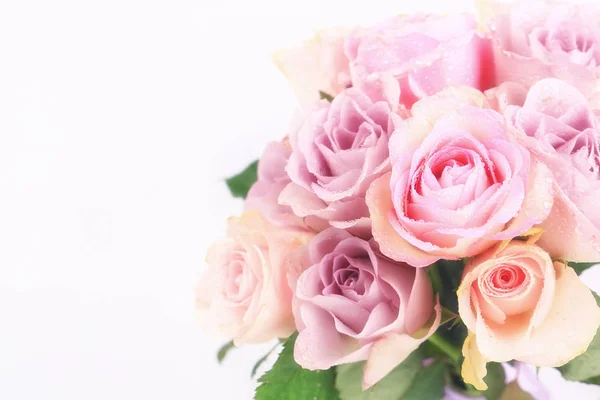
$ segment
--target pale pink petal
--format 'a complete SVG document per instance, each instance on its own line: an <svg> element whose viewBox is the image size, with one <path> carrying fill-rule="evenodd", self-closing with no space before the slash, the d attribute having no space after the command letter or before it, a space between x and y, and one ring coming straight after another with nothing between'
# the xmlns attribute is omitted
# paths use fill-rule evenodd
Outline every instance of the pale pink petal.
<svg viewBox="0 0 600 400"><path fill-rule="evenodd" d="M424 332L420 335L397 334L392 333L381 339L374 344L372 348L364 370L362 387L364 391L382 379L397 366L401 363L415 350L435 332L439 326L441 319L441 307L438 299L438 303L435 307L435 318L428 328L424 328Z"/></svg>
<svg viewBox="0 0 600 400"><path fill-rule="evenodd" d="M547 218L551 211L554 199L554 193L552 173L546 165L532 158L529 171L528 186L526 190L526 196L519 212L502 232L493 236L494 239L510 239L524 233L532 227L543 222Z"/></svg>
<svg viewBox="0 0 600 400"><path fill-rule="evenodd" d="M537 243L543 248L550 253L553 258L575 262L595 262L600 260L600 230L595 226L591 222L565 194L560 188L555 187L556 194L550 215L540 226L544 232Z"/></svg>
<svg viewBox="0 0 600 400"><path fill-rule="evenodd" d="M406 332L410 335L414 333L423 326L428 319L427 315L429 310L431 310L433 306L433 292L431 282L428 277L426 270L420 268L415 270L416 274L414 282L406 308L405 325Z"/></svg>
<svg viewBox="0 0 600 400"><path fill-rule="evenodd" d="M485 94L489 102L491 108L503 114L507 107L512 105L521 106L524 104L527 94L527 88L522 85L512 82L506 82L494 88L487 90Z"/></svg>
<svg viewBox="0 0 600 400"><path fill-rule="evenodd" d="M294 348L294 358L296 362L304 368L310 370L323 369L327 369L336 364L339 359L350 353L359 349L358 341L349 337L340 334L333 326L333 321L329 313L309 303L303 303L295 310L297 320L299 318L303 321L306 328L300 332L296 340Z"/></svg>
<svg viewBox="0 0 600 400"><path fill-rule="evenodd" d="M295 214L301 217L306 217L326 208L326 206L323 201L318 198L314 193L294 183L289 183L279 196L279 204L291 206Z"/></svg>

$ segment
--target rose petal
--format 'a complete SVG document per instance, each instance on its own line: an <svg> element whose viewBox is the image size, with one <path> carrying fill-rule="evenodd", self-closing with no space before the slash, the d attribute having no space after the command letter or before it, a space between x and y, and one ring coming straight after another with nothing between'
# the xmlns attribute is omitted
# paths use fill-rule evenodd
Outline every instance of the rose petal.
<svg viewBox="0 0 600 400"><path fill-rule="evenodd" d="M525 192L526 196L521 207L519 212L502 232L491 237L497 240L510 239L523 233L535 225L542 223L548 216L553 205L554 193L552 173L546 165L532 158L529 171L528 186Z"/></svg>
<svg viewBox="0 0 600 400"><path fill-rule="evenodd" d="M482 320L478 321L477 330L477 345L484 356L491 360L498 361L504 361L514 359L537 366L557 367L562 365L584 352L594 337L600 324L600 311L592 294L579 278L573 269L556 262L555 267L560 275L557 280L553 302L547 316L541 324L531 332L531 336L519 335L511 337L501 337L491 330Z"/></svg>
<svg viewBox="0 0 600 400"><path fill-rule="evenodd" d="M435 315L431 324L428 328L424 328L425 334L420 337L416 337L406 334L400 334L392 333L376 342L372 347L364 370L362 388L364 391L374 385L382 379L397 366L401 363L415 350L435 332L439 326L441 319L441 307L438 301L435 307Z"/></svg>
<svg viewBox="0 0 600 400"><path fill-rule="evenodd" d="M591 222L567 196L562 189L556 186L554 203L549 216L540 226L544 231L537 244L548 251L554 259L566 260L576 262L595 262L600 260L600 230L591 223Z"/></svg>
<svg viewBox="0 0 600 400"><path fill-rule="evenodd" d="M464 342L462 352L464 359L462 366L461 372L464 382L473 385L476 389L484 391L488 389L488 387L483 378L487 375L486 360L479 351L474 335L470 332Z"/></svg>
<svg viewBox="0 0 600 400"><path fill-rule="evenodd" d="M379 243L380 249L385 255L395 260L404 262L417 267L424 267L432 264L441 258L432 255L413 246L396 232L389 220L394 212L391 195L390 184L391 172L373 182L367 193L366 200L370 212L373 229L373 235L376 241Z"/></svg>

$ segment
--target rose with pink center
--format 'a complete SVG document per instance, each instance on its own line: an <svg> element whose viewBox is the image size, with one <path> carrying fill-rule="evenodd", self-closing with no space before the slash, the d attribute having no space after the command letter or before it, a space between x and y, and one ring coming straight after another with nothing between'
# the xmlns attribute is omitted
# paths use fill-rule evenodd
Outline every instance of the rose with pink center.
<svg viewBox="0 0 600 400"><path fill-rule="evenodd" d="M457 259L478 254L498 241L506 240L524 233L546 218L552 205L552 179L547 167L531 157L527 148L518 142L500 114L488 108L486 99L481 92L466 88L448 90L420 101L413 106L412 117L399 125L390 140L392 171L374 182L366 196L373 223L373 234L383 253L393 259L419 267L427 266L440 259Z"/></svg>

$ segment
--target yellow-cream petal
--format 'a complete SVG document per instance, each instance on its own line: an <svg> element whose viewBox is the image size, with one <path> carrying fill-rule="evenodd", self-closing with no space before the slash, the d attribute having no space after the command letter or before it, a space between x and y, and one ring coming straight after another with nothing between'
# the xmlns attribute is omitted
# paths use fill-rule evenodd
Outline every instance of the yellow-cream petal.
<svg viewBox="0 0 600 400"><path fill-rule="evenodd" d="M471 384L477 389L482 391L487 390L488 386L483 379L487 374L487 367L486 369L487 360L482 355L477 347L477 345L474 334L470 333L465 340L462 351L464 358L461 373L465 382Z"/></svg>

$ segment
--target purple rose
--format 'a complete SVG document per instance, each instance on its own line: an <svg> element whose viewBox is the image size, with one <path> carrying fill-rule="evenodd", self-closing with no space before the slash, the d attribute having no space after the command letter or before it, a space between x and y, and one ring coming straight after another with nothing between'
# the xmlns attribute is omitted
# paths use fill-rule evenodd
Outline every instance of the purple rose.
<svg viewBox="0 0 600 400"><path fill-rule="evenodd" d="M381 379L402 361L437 329L440 319L440 306L435 307L431 284L425 270L389 260L376 249L374 241L368 242L339 229L329 228L316 236L308 246L305 262L308 266L298 279L293 302L293 310L299 335L296 342L294 355L297 362L307 369L327 369L335 365L367 360L363 380L363 388L369 387Z"/></svg>
<svg viewBox="0 0 600 400"><path fill-rule="evenodd" d="M285 205L279 204L278 199L282 191L290 182L290 180L285 170L291 152L287 138L280 142L273 142L268 145L263 154L259 162L258 169L258 177L256 181L249 191L245 203L245 209L250 210L254 209L258 210L272 223L281 227L299 228L300 229L304 228L303 219L295 215L290 207Z"/></svg>
<svg viewBox="0 0 600 400"><path fill-rule="evenodd" d="M332 103L322 100L313 105L289 136L292 152L286 169L292 182L284 189L279 198L280 204L291 206L295 214L305 218L305 222L315 230L323 230L330 225L342 229L347 229L354 234L366 238L371 237L369 212L365 202L365 193L372 181L389 170L389 159L388 143L389 137L395 126L394 119L399 117L388 102L384 101L375 102L355 88L350 88L337 95Z"/></svg>
<svg viewBox="0 0 600 400"><path fill-rule="evenodd" d="M488 13L493 15L490 22L492 33L496 70L496 78L498 83L510 81L520 83L528 87L543 78L554 77L564 80L574 85L587 95L595 93L595 82L600 76L600 27L597 22L600 15L600 7L592 4L574 4L545 0L539 1L520 1L512 7L492 5Z"/></svg>
<svg viewBox="0 0 600 400"><path fill-rule="evenodd" d="M558 79L543 79L532 86L522 104L507 106L505 112L509 124L519 132L536 157L548 166L553 175L555 183L555 197L551 213L540 227L545 231L538 243L556 259L578 262L594 262L600 260L600 214L596 202L600 195L600 119L597 114L597 105L588 102L585 96L573 86Z"/></svg>

